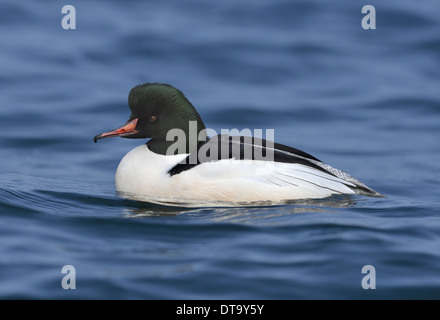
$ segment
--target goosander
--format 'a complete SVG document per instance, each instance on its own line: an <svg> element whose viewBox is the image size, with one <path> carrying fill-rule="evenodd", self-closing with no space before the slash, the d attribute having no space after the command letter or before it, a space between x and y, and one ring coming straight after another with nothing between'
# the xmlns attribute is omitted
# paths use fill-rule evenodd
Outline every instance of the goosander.
<svg viewBox="0 0 440 320"><path fill-rule="evenodd" d="M123 157L117 169L115 178L116 190L122 197L135 200L175 206L217 206L260 204L277 204L292 200L321 198L343 194L356 194L377 197L383 196L345 172L326 164L309 154L297 149L263 139L241 136L217 135L210 138L206 135L206 128L198 112L181 91L170 85L157 83L146 83L134 87L129 94L128 102L131 110L131 116L125 124L117 129L94 136L94 141L111 137L120 137L134 139L150 139L147 143L135 148ZM179 136L170 132L183 134L184 140L176 147L176 140ZM197 138L191 139L191 134Z"/></svg>

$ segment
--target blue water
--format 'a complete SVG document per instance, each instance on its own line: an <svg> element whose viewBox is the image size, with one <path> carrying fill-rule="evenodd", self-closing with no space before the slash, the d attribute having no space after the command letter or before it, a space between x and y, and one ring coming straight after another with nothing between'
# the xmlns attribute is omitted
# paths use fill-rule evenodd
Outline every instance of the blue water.
<svg viewBox="0 0 440 320"><path fill-rule="evenodd" d="M0 5L0 298L42 299L299 299L303 298L372 299L440 298L440 29L438 1L359 1L325 0L165 1L3 1ZM122 156L143 141L111 138L94 145L93 136L124 123L129 117L127 99L130 88L142 82L165 82L180 88L195 105L208 127L215 129L275 129L275 141L304 150L327 163L352 174L388 198L373 198L345 196L273 207L196 209L170 208L117 198L114 188L114 173ZM377 13L377 30L363 30L361 8L368 3L375 6ZM76 30L63 30L61 8L67 3L76 6ZM61 268L72 264L76 271L76 290L63 290ZM362 266L373 265L376 271L376 290L362 289Z"/></svg>

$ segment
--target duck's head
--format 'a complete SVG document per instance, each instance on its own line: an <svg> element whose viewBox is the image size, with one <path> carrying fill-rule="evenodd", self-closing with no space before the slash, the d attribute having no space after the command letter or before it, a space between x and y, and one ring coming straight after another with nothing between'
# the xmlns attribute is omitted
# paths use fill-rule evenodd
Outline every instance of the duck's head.
<svg viewBox="0 0 440 320"><path fill-rule="evenodd" d="M153 151L164 154L171 141L167 141L167 133L173 129L181 129L189 138L189 123L194 120L197 124L197 135L206 128L200 116L194 107L181 91L168 84L150 83L145 83L135 87L130 91L128 101L131 112L131 116L125 124L114 130L100 134L94 137L95 144L100 139L115 137L119 137L136 139L147 138L151 138L148 144Z"/></svg>

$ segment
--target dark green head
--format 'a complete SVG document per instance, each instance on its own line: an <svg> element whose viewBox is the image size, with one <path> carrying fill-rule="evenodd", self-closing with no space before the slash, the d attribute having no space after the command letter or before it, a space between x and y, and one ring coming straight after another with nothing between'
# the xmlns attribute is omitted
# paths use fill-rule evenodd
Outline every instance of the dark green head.
<svg viewBox="0 0 440 320"><path fill-rule="evenodd" d="M175 141L167 141L167 135L171 129L179 129L183 131L188 139L190 138L190 121L197 122L197 136L205 126L199 114L190 102L181 91L168 84L152 83L146 83L134 87L130 92L128 100L129 106L131 110L131 115L126 124L116 130L101 134L95 137L95 142L100 139L118 136L126 138L151 138L148 144L151 150L158 153L165 154L167 148ZM186 152L189 152L190 143L187 139Z"/></svg>

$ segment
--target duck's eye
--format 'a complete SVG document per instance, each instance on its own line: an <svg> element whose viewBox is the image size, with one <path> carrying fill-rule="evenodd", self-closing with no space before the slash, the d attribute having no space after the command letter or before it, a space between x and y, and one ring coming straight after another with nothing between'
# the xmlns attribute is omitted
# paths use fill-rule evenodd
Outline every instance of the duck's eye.
<svg viewBox="0 0 440 320"><path fill-rule="evenodd" d="M156 116L153 115L149 117L148 120L150 122L155 122L156 120Z"/></svg>

